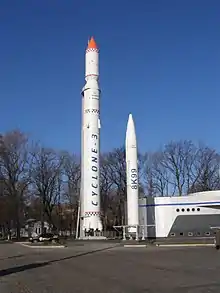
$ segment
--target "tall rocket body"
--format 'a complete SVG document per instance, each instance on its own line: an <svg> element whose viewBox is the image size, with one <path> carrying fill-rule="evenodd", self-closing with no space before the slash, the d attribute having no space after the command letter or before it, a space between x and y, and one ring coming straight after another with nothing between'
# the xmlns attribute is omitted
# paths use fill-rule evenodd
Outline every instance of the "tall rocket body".
<svg viewBox="0 0 220 293"><path fill-rule="evenodd" d="M126 136L125 147L126 145L126 166L127 188L127 224L134 227L132 227L128 228L128 232L132 233L136 233L137 225L139 224L138 207L138 192L139 188L138 179L138 171L137 148L137 144L135 127L132 115L130 113L127 125Z"/></svg>
<svg viewBox="0 0 220 293"><path fill-rule="evenodd" d="M81 136L82 134L81 143L81 197L81 218L83 219L82 230L87 231L91 229L102 231L102 225L100 215L100 172L99 168L100 164L100 110L100 92L98 80L99 80L99 50L95 41L94 38L91 38L86 49L85 62L85 79L86 83L82 91L82 129Z"/></svg>

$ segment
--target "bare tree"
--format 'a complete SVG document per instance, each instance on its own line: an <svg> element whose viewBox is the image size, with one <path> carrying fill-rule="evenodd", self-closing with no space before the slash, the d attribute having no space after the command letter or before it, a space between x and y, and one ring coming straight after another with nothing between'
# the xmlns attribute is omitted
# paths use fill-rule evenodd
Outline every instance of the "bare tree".
<svg viewBox="0 0 220 293"><path fill-rule="evenodd" d="M155 191L156 189L156 194L159 194L159 196L168 196L170 191L169 190L169 182L170 174L168 170L164 167L162 163L164 158L164 154L160 152L155 152L153 158L153 184Z"/></svg>
<svg viewBox="0 0 220 293"><path fill-rule="evenodd" d="M10 209L9 215L10 214L15 226L16 226L17 238L20 239L20 234L21 222L24 217L24 211L25 193L27 190L30 183L30 159L28 147L28 140L27 136L19 131L14 131L7 133L1 137L0 142L0 177L4 183L5 191L9 198L8 203L10 206L9 211ZM9 230L11 227L11 223L8 223Z"/></svg>
<svg viewBox="0 0 220 293"><path fill-rule="evenodd" d="M28 137L19 131L13 131L0 136L0 207L2 211L0 215L0 226L7 231L16 228L18 239L20 235L20 229L27 214L41 220L43 229L45 219L54 226L61 228L65 226L72 232L77 220L80 185L80 163L77 156L66 153L59 153L54 150L37 146L30 152ZM202 145L198 146L187 140L168 143L163 150L138 155L139 181L140 193L154 196L181 195L188 193L220 189L220 155L213 149ZM100 159L100 190L103 227L107 230L114 225L125 225L126 207L126 171L125 148L121 147L102 155Z"/></svg>
<svg viewBox="0 0 220 293"><path fill-rule="evenodd" d="M111 179L111 170L110 163L108 159L108 154L102 154L100 160L100 193L101 201L102 217L102 221L104 229L105 231L109 227L114 225L113 220L114 217L115 219L115 216L113 208L113 199L112 192L113 182Z"/></svg>
<svg viewBox="0 0 220 293"><path fill-rule="evenodd" d="M9 196L7 191L7 187L6 187L3 179L0 179L0 220L1 234L5 236L8 231L9 233L11 220L13 217L13 213L12 206L13 208L13 203L10 196Z"/></svg>
<svg viewBox="0 0 220 293"><path fill-rule="evenodd" d="M169 173L166 167L163 166L162 161L164 160L164 156L163 152L156 152L154 153L147 153L142 157L143 173L143 178L147 194L153 196L163 196L168 195L169 186Z"/></svg>
<svg viewBox="0 0 220 293"><path fill-rule="evenodd" d="M46 217L51 225L55 227L52 215L54 209L57 205L59 201L61 193L62 185L62 170L63 158L59 156L59 154L53 150L37 146L32 153L33 162L32 173L32 186L36 193L36 196L40 197L42 210L41 209L41 214L42 230L44 230L44 222Z"/></svg>
<svg viewBox="0 0 220 293"><path fill-rule="evenodd" d="M169 183L171 187L172 193L173 194L177 194L180 196L186 193L187 192L188 178L190 173L189 166L191 165L192 155L192 149L194 149L194 144L190 141L188 141L184 140L186 141L172 142L171 142L165 146L164 154L163 157L162 164L169 172Z"/></svg>
<svg viewBox="0 0 220 293"><path fill-rule="evenodd" d="M65 153L64 156L64 173L67 180L65 183L66 187L65 194L66 200L67 198L68 207L69 221L69 225L70 233L71 235L73 231L73 227L76 227L77 216L78 212L79 205L80 189L80 165L79 158L75 155L70 155L69 153Z"/></svg>
<svg viewBox="0 0 220 293"><path fill-rule="evenodd" d="M109 170L109 179L111 180L112 184L112 188L114 188L116 195L117 206L116 207L117 211L116 212L116 222L115 224L121 225L125 223L125 212L126 190L126 166L125 153L125 149L126 148L122 147L121 148L117 148L108 154L106 158L108 162Z"/></svg>
<svg viewBox="0 0 220 293"><path fill-rule="evenodd" d="M205 191L219 189L220 187L220 157L218 153L213 149L210 148L206 146L200 146L198 149L197 154L194 161L194 165L193 172L191 172L191 176L193 176L194 180L192 180L191 184L189 187L189 191L190 193L195 192Z"/></svg>
<svg viewBox="0 0 220 293"><path fill-rule="evenodd" d="M152 165L152 156L150 153L146 153L142 155L141 155L139 159L139 164L140 168L139 175L139 180L142 179L144 187L146 194L152 196L154 193L153 180L152 176L153 178L152 172L153 174Z"/></svg>

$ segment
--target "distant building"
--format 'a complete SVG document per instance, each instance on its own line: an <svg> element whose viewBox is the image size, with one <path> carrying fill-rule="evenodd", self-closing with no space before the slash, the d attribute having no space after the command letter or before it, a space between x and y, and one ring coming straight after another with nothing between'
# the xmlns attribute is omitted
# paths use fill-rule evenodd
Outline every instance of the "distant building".
<svg viewBox="0 0 220 293"><path fill-rule="evenodd" d="M41 221L37 221L34 219L28 219L25 226L26 233L27 232L29 238L34 232L35 235L39 235L43 233L46 233L51 232L51 227L48 222L45 221L44 224L43 231L42 228L42 223Z"/></svg>

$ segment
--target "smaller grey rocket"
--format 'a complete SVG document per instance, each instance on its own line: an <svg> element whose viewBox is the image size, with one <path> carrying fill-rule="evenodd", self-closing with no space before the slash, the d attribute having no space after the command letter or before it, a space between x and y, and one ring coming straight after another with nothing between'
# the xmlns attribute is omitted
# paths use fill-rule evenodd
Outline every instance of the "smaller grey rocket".
<svg viewBox="0 0 220 293"><path fill-rule="evenodd" d="M138 176L138 171L137 148L137 144L135 127L133 119L132 114L129 114L129 117L127 125L126 138L125 144L126 150L126 166L127 188L127 211L128 225L134 227L130 227L128 230L129 233L136 233L136 228L139 223L138 210L138 195L139 191Z"/></svg>

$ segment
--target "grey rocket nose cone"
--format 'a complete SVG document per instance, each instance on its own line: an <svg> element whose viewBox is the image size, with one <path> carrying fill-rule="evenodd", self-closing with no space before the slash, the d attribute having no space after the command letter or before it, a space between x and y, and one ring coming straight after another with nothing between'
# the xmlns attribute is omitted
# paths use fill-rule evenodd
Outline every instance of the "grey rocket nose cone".
<svg viewBox="0 0 220 293"><path fill-rule="evenodd" d="M128 120L133 120L133 117L131 113L130 112Z"/></svg>
<svg viewBox="0 0 220 293"><path fill-rule="evenodd" d="M132 114L129 114L127 125L127 131L134 131L135 133L135 129L134 122Z"/></svg>
<svg viewBox="0 0 220 293"><path fill-rule="evenodd" d="M128 144L136 145L136 134L134 122L132 114L129 114L127 125L126 134L126 139L125 144L126 142L126 146L127 148Z"/></svg>
<svg viewBox="0 0 220 293"><path fill-rule="evenodd" d="M130 128L131 125L134 124L133 117L131 113L130 112L128 119L127 128Z"/></svg>

